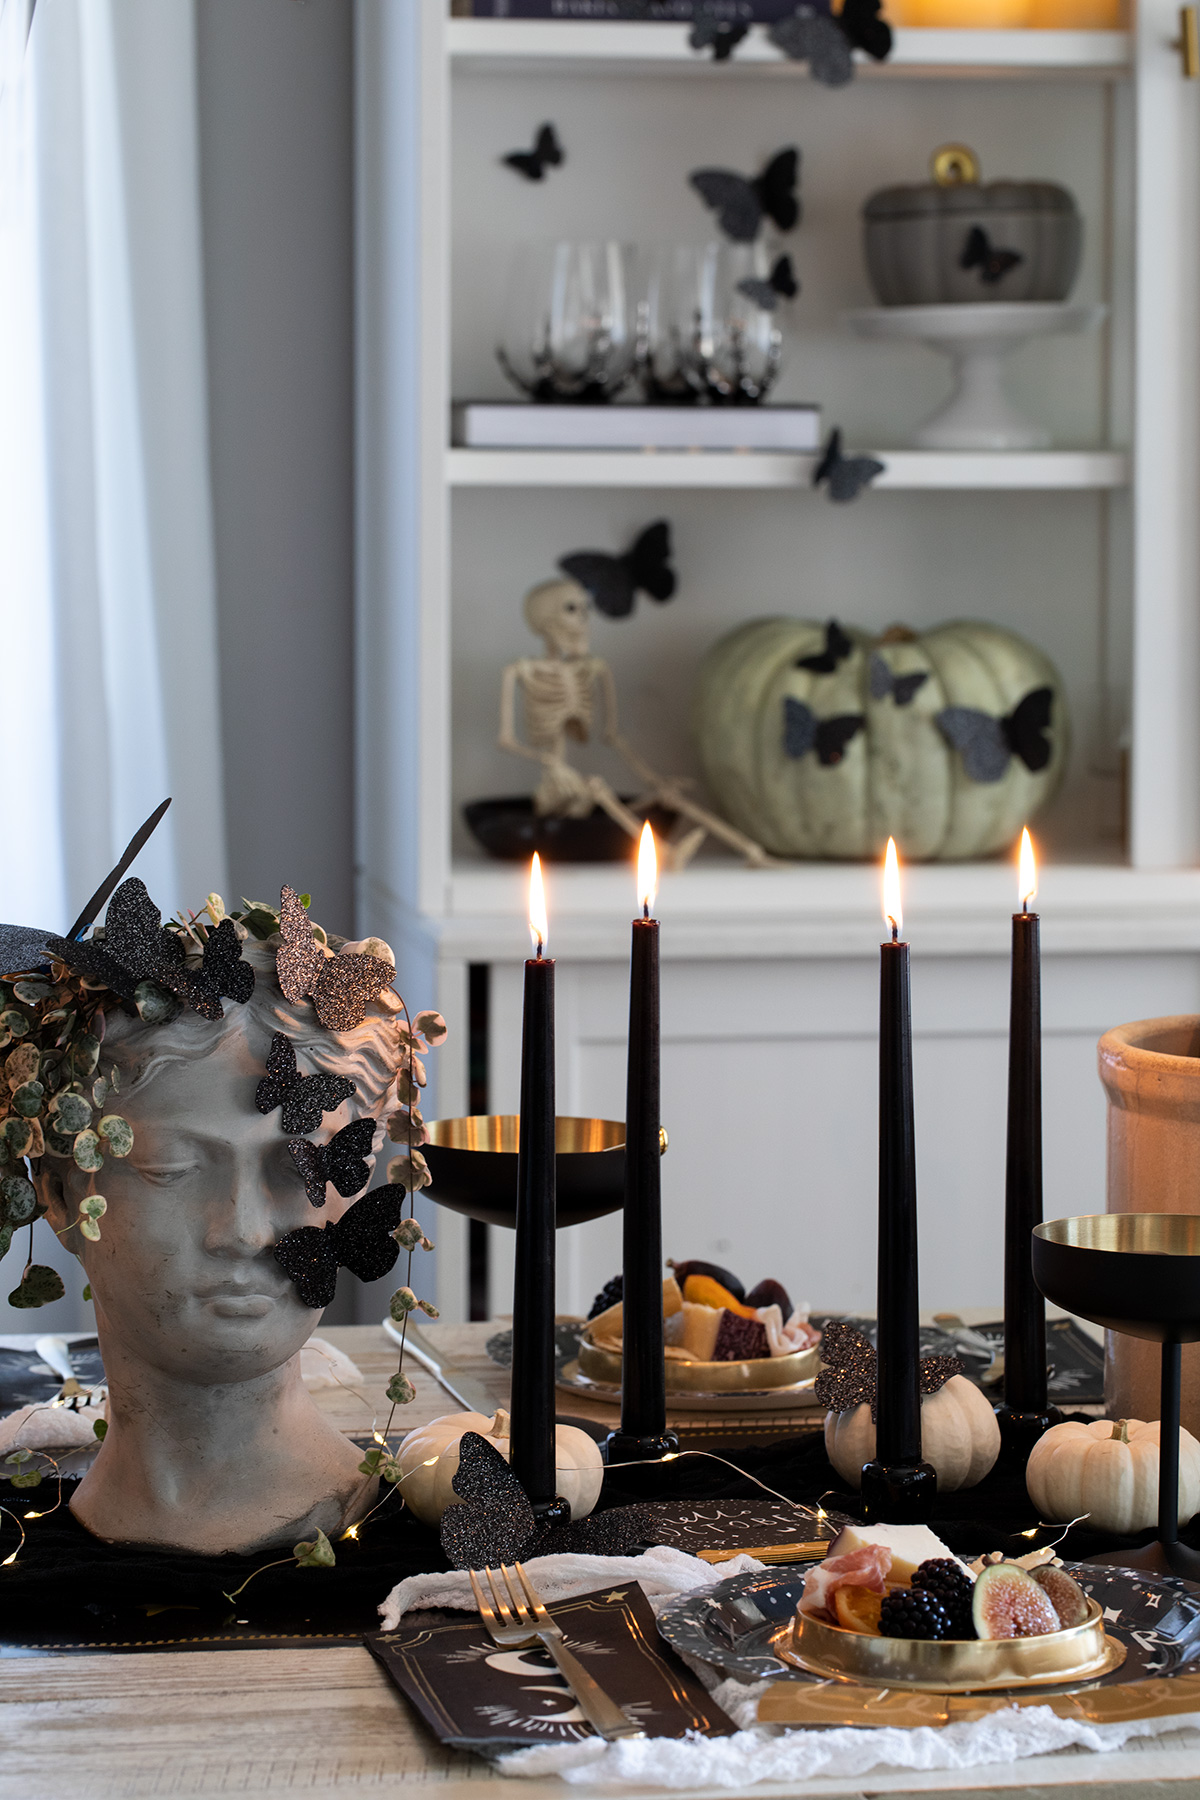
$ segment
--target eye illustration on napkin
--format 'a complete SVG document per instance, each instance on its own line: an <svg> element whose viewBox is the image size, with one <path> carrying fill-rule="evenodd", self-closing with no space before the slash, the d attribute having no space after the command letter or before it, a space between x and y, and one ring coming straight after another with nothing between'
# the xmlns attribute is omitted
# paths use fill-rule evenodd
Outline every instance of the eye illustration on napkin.
<svg viewBox="0 0 1200 1800"><path fill-rule="evenodd" d="M362 1023L367 1009L394 982L396 971L390 963L358 951L329 955L316 938L312 925L296 891L285 885L281 892L280 919L281 944L276 954L277 979L284 995L295 1004L311 997L319 1020L328 1030L346 1032Z"/></svg>
<svg viewBox="0 0 1200 1800"><path fill-rule="evenodd" d="M317 1146L303 1138L289 1141L288 1149L303 1179L309 1201L316 1208L324 1207L327 1184L331 1183L340 1195L347 1198L362 1191L371 1175L366 1159L370 1155L377 1121L371 1117L352 1122L337 1132L327 1145Z"/></svg>
<svg viewBox="0 0 1200 1800"><path fill-rule="evenodd" d="M872 1419L876 1416L877 1357L875 1349L863 1333L839 1321L830 1321L825 1327L820 1348L821 1366L815 1382L815 1397L819 1406L826 1410L841 1413L850 1411L862 1404L870 1404ZM920 1390L923 1395L933 1395L954 1376L963 1373L965 1365L960 1358L951 1356L924 1356L919 1363Z"/></svg>
<svg viewBox="0 0 1200 1800"><path fill-rule="evenodd" d="M404 1218L406 1190L398 1184L388 1184L368 1191L348 1209L341 1220L319 1227L303 1226L284 1234L274 1246L274 1256L291 1279L303 1304L316 1311L329 1305L334 1298L339 1268L344 1267L363 1282L378 1280L391 1271L399 1255L399 1246L392 1234Z"/></svg>

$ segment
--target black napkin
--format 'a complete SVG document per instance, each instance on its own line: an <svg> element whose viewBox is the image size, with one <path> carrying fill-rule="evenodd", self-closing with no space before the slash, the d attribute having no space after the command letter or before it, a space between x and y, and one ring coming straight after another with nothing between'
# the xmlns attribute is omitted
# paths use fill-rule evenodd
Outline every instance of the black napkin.
<svg viewBox="0 0 1200 1800"><path fill-rule="evenodd" d="M449 1623L411 1623L394 1632L365 1634L364 1642L441 1741L456 1748L515 1748L523 1745L572 1742L595 1735L546 1651L539 1646L502 1650L494 1644L478 1615L471 1614ZM658 1635L653 1613L636 1582L623 1580L601 1590L558 1601L547 1609L564 1631L570 1650L649 1737L681 1737L691 1730L709 1736L730 1735L736 1728Z"/></svg>

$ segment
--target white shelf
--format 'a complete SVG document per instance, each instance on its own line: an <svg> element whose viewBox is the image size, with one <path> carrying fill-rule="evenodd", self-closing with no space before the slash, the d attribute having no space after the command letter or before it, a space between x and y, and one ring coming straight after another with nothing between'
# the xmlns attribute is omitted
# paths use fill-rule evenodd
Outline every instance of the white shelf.
<svg viewBox="0 0 1200 1800"><path fill-rule="evenodd" d="M757 28L737 48L729 62L718 64L689 47L687 25L586 21L452 20L447 24L447 43L453 67L472 72L544 73L548 72L705 73L726 77L739 72L808 79L807 65L788 61ZM1130 64L1130 35L1119 31L900 29L896 31L892 55L881 65L859 56L861 72L879 76L927 75L1082 74L1111 78L1123 74Z"/></svg>
<svg viewBox="0 0 1200 1800"><path fill-rule="evenodd" d="M817 459L813 456L752 452L658 452L479 450L449 450L446 455L446 478L453 487L790 489L809 487ZM873 451L887 465L872 487L899 490L946 490L1113 489L1128 485L1128 458L1119 451L973 452L931 452L908 450Z"/></svg>
<svg viewBox="0 0 1200 1800"><path fill-rule="evenodd" d="M663 923L663 956L693 961L873 955L880 940L879 874L874 864L792 864L779 869L755 870L721 860L663 876L655 911ZM1046 954L1137 954L1200 950L1200 870L1135 870L1121 863L1052 864L1042 869L1037 904ZM1016 883L1012 866L1002 862L910 865L904 872L905 932L915 955L1007 955ZM527 875L524 865L459 861L452 869L443 914L435 927L442 953L510 961L528 954ZM632 887L631 868L614 863L598 867L551 866L546 870L551 951L566 958L627 957Z"/></svg>

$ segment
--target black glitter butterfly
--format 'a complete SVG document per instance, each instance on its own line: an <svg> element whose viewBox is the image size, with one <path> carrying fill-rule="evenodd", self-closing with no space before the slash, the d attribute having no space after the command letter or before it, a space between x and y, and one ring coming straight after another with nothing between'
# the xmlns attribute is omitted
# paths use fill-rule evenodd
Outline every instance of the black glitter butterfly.
<svg viewBox="0 0 1200 1800"><path fill-rule="evenodd" d="M978 269L981 281L986 285L997 285L1006 274L1026 260L1023 253L1014 250L994 248L983 228L976 224L968 233L958 264L964 270Z"/></svg>
<svg viewBox="0 0 1200 1800"><path fill-rule="evenodd" d="M338 1032L350 1031L361 1023L368 1007L394 982L396 971L390 963L361 952L346 952L330 957L316 939L306 911L295 891L285 885L281 892L280 921L281 945L276 953L277 978L284 996L295 1003L311 996L318 1018L328 1029Z"/></svg>
<svg viewBox="0 0 1200 1800"><path fill-rule="evenodd" d="M155 830L171 803L168 796L139 828L127 845L115 867L108 873L64 935L67 942L77 941L98 916L101 909L111 896L122 876ZM0 923L0 975L5 976L30 972L45 965L49 956L48 945L52 937L61 942L54 933L34 928ZM127 985L128 971L122 971L118 977Z"/></svg>
<svg viewBox="0 0 1200 1800"><path fill-rule="evenodd" d="M319 1128L323 1113L333 1111L356 1092L356 1084L347 1077L325 1072L303 1077L298 1071L294 1048L285 1035L273 1033L270 1051L266 1061L267 1074L256 1085L255 1104L260 1113L267 1114L279 1106L282 1110L282 1129L290 1135L306 1134Z"/></svg>
<svg viewBox="0 0 1200 1800"><path fill-rule="evenodd" d="M820 766L835 766L842 761L848 744L864 726L865 720L862 714L848 714L819 719L805 703L788 695L784 700L784 752L790 758L797 759L814 749Z"/></svg>
<svg viewBox="0 0 1200 1800"><path fill-rule="evenodd" d="M304 1306L317 1310L329 1305L335 1296L338 1271L343 1267L363 1282L378 1280L390 1272L399 1256L399 1246L391 1234L401 1222L405 1211L405 1190L402 1186L388 1184L368 1191L348 1209L340 1221L327 1223L323 1228L303 1226L286 1233L275 1245L274 1256L293 1282Z"/></svg>
<svg viewBox="0 0 1200 1800"><path fill-rule="evenodd" d="M811 76L825 86L838 87L851 81L854 73L850 41L828 12L804 4L790 17L776 21L768 30L768 38L791 60L808 62Z"/></svg>
<svg viewBox="0 0 1200 1800"><path fill-rule="evenodd" d="M442 1548L453 1567L461 1569L480 1569L502 1563L511 1564L527 1556L538 1535L538 1524L529 1499L504 1457L477 1432L465 1432L460 1439L459 1466L450 1484L463 1503L448 1507L442 1516L440 1532Z"/></svg>
<svg viewBox="0 0 1200 1800"><path fill-rule="evenodd" d="M596 551L577 551L560 558L557 566L584 587L600 611L612 618L628 616L633 610L636 593L641 591L660 603L669 600L676 590L676 576L670 565L671 548L670 527L668 521L660 520L646 527L624 555L616 556Z"/></svg>
<svg viewBox="0 0 1200 1800"><path fill-rule="evenodd" d="M1034 773L1048 766L1053 748L1045 735L1051 719L1053 691L1047 686L1029 692L1009 715L999 718L968 707L947 707L936 715L936 722L948 742L960 751L966 775L978 783L993 783L1002 779L1014 754Z"/></svg>
<svg viewBox="0 0 1200 1800"><path fill-rule="evenodd" d="M865 487L885 470L886 465L874 458L860 455L848 457L843 455L841 430L835 427L831 431L821 458L812 476L812 485L816 487L823 483L827 483L829 499L841 503L853 501Z"/></svg>
<svg viewBox="0 0 1200 1800"><path fill-rule="evenodd" d="M124 999L132 1002L138 983L149 980L171 993L179 1002L213 1021L222 1017L221 995L244 1002L254 990L254 969L242 961L236 927L229 919L208 936L200 970L187 967L183 942L162 925L159 911L139 878L131 878L115 890L106 913L103 939L76 942L58 938L47 939L48 948L71 968L104 982Z"/></svg>
<svg viewBox="0 0 1200 1800"><path fill-rule="evenodd" d="M823 651L797 658L795 666L818 674L832 674L839 663L853 652L853 642L833 619L827 624L825 647Z"/></svg>
<svg viewBox="0 0 1200 1800"><path fill-rule="evenodd" d="M776 310L780 297L793 298L800 292L790 256L784 254L777 259L766 278L747 277L736 284L738 291L748 296L763 310L770 312Z"/></svg>
<svg viewBox="0 0 1200 1800"><path fill-rule="evenodd" d="M539 128L532 148L527 151L514 151L506 154L502 159L503 163L531 181L542 182L547 167L562 165L566 159L553 123L547 122Z"/></svg>
<svg viewBox="0 0 1200 1800"><path fill-rule="evenodd" d="M734 23L706 15L696 17L692 25L688 40L691 48L695 50L711 48L713 62L728 60L739 43L749 34L750 26L746 23Z"/></svg>
<svg viewBox="0 0 1200 1800"><path fill-rule="evenodd" d="M868 683L871 697L876 700L882 700L891 692L897 706L904 707L910 704L915 695L928 679L927 671L915 671L897 674L880 654L871 652L868 663Z"/></svg>
<svg viewBox="0 0 1200 1800"><path fill-rule="evenodd" d="M881 61L887 58L893 46L892 29L880 15L880 0L843 0L842 10L836 15L836 23L852 44L860 48L874 60Z"/></svg>
<svg viewBox="0 0 1200 1800"><path fill-rule="evenodd" d="M351 1122L336 1133L327 1145L315 1145L305 1138L289 1141L288 1149L303 1179L309 1201L316 1209L325 1206L326 1186L330 1182L343 1197L349 1197L363 1190L371 1175L366 1159L371 1152L376 1126L375 1119L367 1118Z"/></svg>
<svg viewBox="0 0 1200 1800"><path fill-rule="evenodd" d="M707 205L716 212L719 227L735 242L750 242L756 237L764 217L770 218L782 232L791 230L799 221L800 209L795 192L799 166L799 151L792 147L777 152L757 178L748 178L729 170L717 168L703 168L691 172L688 179Z"/></svg>
<svg viewBox="0 0 1200 1800"><path fill-rule="evenodd" d="M836 1320L825 1324L820 1349L820 1366L815 1385L815 1397L818 1405L828 1411L844 1413L864 1403L870 1405L872 1418L876 1417L877 1354L869 1340L855 1328ZM957 1356L925 1356L919 1361L919 1384L922 1395L933 1395L952 1377L962 1373L965 1365Z"/></svg>

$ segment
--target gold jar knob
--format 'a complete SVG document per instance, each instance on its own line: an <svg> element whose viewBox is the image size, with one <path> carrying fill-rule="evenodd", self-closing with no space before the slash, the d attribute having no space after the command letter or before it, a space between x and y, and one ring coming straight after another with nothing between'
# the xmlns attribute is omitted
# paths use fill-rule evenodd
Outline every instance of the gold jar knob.
<svg viewBox="0 0 1200 1800"><path fill-rule="evenodd" d="M930 161L931 174L936 185L946 187L979 183L981 167L979 158L969 147L958 143L947 143L935 150Z"/></svg>

